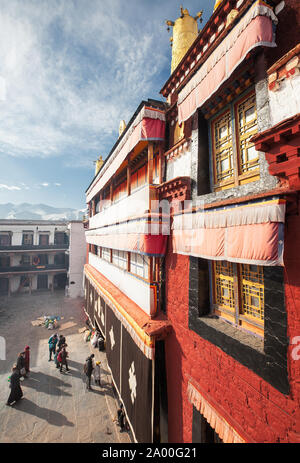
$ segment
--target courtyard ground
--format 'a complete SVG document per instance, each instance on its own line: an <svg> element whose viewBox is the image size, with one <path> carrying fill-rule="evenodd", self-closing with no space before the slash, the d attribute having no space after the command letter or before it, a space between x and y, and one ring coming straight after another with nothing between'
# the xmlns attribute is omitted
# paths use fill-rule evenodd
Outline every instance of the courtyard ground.
<svg viewBox="0 0 300 463"><path fill-rule="evenodd" d="M116 416L118 403L117 398L112 386L111 377L107 366L105 353L91 347L90 343L84 342L82 333L77 332L84 326L85 319L80 298L74 299L66 298L63 291L51 293L47 292L0 298L0 336L4 338L6 343L6 359L0 361L0 443L128 443L132 442L130 434L126 432L120 433L118 425L113 421ZM24 398L12 407L5 405L10 392L8 380L12 366L16 361L18 353L24 350L25 345L30 345L30 375L21 384ZM48 339L55 331L65 335L68 348L70 373L60 373L53 361L48 362ZM92 384L93 390L87 392L83 370L84 361L92 351L95 355L95 359L101 361L101 388ZM33 326L31 322L44 315L59 315L62 319L58 328L53 332L42 326Z"/></svg>

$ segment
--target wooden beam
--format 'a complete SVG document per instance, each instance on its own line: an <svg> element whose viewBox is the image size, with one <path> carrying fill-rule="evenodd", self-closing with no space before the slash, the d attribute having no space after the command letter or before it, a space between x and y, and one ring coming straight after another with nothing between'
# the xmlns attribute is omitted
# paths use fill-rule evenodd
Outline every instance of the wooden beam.
<svg viewBox="0 0 300 463"><path fill-rule="evenodd" d="M127 196L130 196L131 192L131 155L130 152L128 156L127 173Z"/></svg>
<svg viewBox="0 0 300 463"><path fill-rule="evenodd" d="M152 184L153 182L153 160L154 144L153 142L149 142L148 147L148 163L147 174L147 178L148 184Z"/></svg>
<svg viewBox="0 0 300 463"><path fill-rule="evenodd" d="M163 147L161 142L159 145L159 153L158 166L159 184L163 183L163 159L164 161L163 152Z"/></svg>

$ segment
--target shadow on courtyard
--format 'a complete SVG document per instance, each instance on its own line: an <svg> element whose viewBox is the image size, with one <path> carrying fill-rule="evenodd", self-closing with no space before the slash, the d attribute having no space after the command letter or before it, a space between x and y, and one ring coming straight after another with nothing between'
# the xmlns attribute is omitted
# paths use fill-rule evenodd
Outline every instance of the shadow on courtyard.
<svg viewBox="0 0 300 463"><path fill-rule="evenodd" d="M38 406L38 405L26 398L25 398L19 402L15 405L14 404L14 409L19 410L30 415L35 416L48 422L48 424L56 426L67 426L74 427L74 423L70 422L64 415L54 410L52 410Z"/></svg>
<svg viewBox="0 0 300 463"><path fill-rule="evenodd" d="M60 396L61 395L68 396L72 395L60 388L65 387L72 387L69 383L64 382L62 379L51 376L44 373L31 371L29 378L25 379L22 385L27 387L36 389L36 391L41 392L47 393L47 394Z"/></svg>

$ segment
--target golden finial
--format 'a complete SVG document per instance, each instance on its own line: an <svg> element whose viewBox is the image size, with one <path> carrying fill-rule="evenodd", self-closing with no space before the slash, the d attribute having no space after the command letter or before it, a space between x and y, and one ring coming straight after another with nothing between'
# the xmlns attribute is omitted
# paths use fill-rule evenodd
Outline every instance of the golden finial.
<svg viewBox="0 0 300 463"><path fill-rule="evenodd" d="M173 36L170 40L172 48L172 56L171 71L172 73L197 37L198 33L198 18L202 23L202 11L198 12L195 17L190 16L189 11L180 6L180 16L175 22L168 20L166 22L168 32L172 26L173 28Z"/></svg>
<svg viewBox="0 0 300 463"><path fill-rule="evenodd" d="M214 12L222 2L224 0L216 0L214 8Z"/></svg>
<svg viewBox="0 0 300 463"><path fill-rule="evenodd" d="M122 134L126 127L126 124L124 120L121 120L119 126L119 136Z"/></svg>
<svg viewBox="0 0 300 463"><path fill-rule="evenodd" d="M97 175L97 174L101 169L104 163L104 159L103 161L101 154L98 159L99 160L94 161L95 165L95 175Z"/></svg>

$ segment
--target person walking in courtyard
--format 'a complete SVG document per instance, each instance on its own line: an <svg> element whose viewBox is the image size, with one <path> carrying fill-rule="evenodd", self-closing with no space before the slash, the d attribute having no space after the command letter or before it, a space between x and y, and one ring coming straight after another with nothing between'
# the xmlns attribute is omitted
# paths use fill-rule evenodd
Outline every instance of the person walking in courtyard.
<svg viewBox="0 0 300 463"><path fill-rule="evenodd" d="M19 372L20 377L26 378L27 376L26 377L25 360L25 352L20 352L18 356L16 366Z"/></svg>
<svg viewBox="0 0 300 463"><path fill-rule="evenodd" d="M27 346L25 346L24 352L25 352L24 356L25 362L25 366L26 374L30 372L30 348L27 344Z"/></svg>
<svg viewBox="0 0 300 463"><path fill-rule="evenodd" d="M58 355L57 360L59 361L60 365L60 372L62 372L62 368L64 364L66 371L70 371L68 367L68 363L67 360L68 356L68 352L66 350L67 345L65 344L64 344Z"/></svg>
<svg viewBox="0 0 300 463"><path fill-rule="evenodd" d="M15 402L17 402L23 397L23 393L20 384L20 378L19 369L18 371L17 365L14 365L12 369L12 374L10 378L10 385L11 391L7 401L6 405L11 405Z"/></svg>
<svg viewBox="0 0 300 463"><path fill-rule="evenodd" d="M60 366L60 364L58 360L58 356L60 352L61 348L60 351L58 348L56 352L54 355L54 362L56 366L56 368L59 368Z"/></svg>
<svg viewBox="0 0 300 463"><path fill-rule="evenodd" d="M93 373L94 378L95 382L95 384L99 385L101 388L101 381L100 370L100 366L101 362L100 361L96 361L96 362Z"/></svg>
<svg viewBox="0 0 300 463"><path fill-rule="evenodd" d="M86 375L86 382L87 390L91 390L91 376L94 369L93 362L94 354L91 354L86 360L84 367L84 371Z"/></svg>
<svg viewBox="0 0 300 463"><path fill-rule="evenodd" d="M66 343L66 339L63 335L59 335L58 345L57 343L58 350L61 350L62 346Z"/></svg>
<svg viewBox="0 0 300 463"><path fill-rule="evenodd" d="M57 334L54 334L54 335L50 337L48 341L49 347L49 361L53 360L52 359L52 352L54 356L55 355L56 349L56 345L58 341L58 339Z"/></svg>

